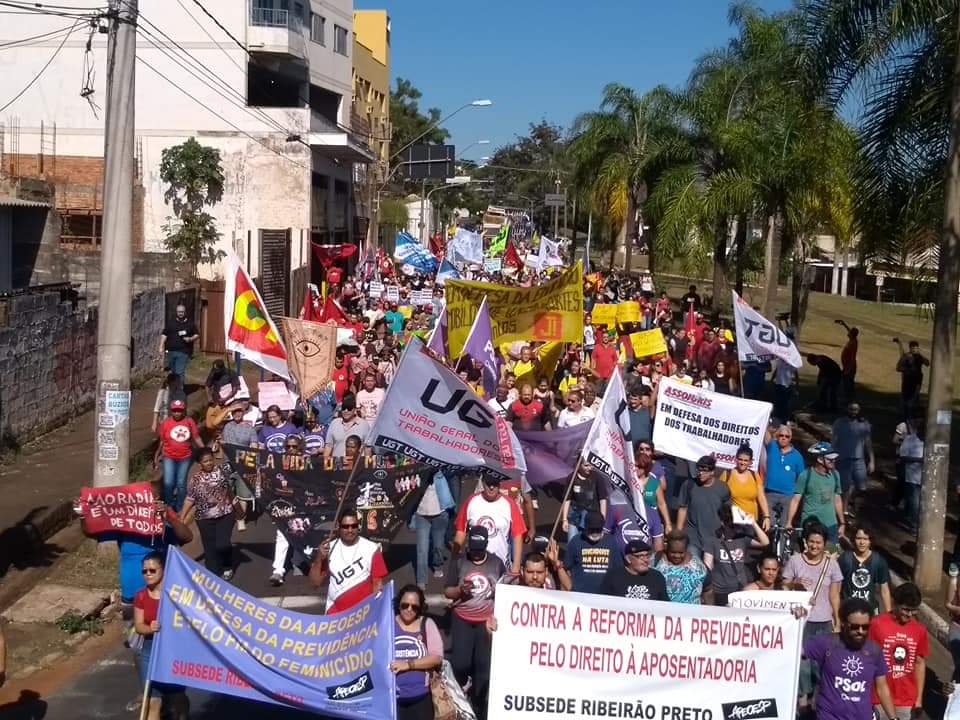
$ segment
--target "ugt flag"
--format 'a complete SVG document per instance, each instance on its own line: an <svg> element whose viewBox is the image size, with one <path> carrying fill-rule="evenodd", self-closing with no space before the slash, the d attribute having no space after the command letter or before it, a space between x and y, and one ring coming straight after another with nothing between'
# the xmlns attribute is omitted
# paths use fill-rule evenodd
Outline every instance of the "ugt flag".
<svg viewBox="0 0 960 720"><path fill-rule="evenodd" d="M276 607L240 590L194 562L175 547L169 547L158 619L161 629L154 637L148 673L151 682L179 684L207 691L289 706L339 718L374 720L396 720L395 676L388 668L394 653L393 583L386 584L382 592L341 613L329 615L302 614Z"/></svg>
<svg viewBox="0 0 960 720"><path fill-rule="evenodd" d="M493 397L496 388L499 372L495 351L493 346L491 321L486 297L485 296L463 348L463 353L469 355L471 359L481 363L483 386L487 397Z"/></svg>
<svg viewBox="0 0 960 720"><path fill-rule="evenodd" d="M225 267L224 322L226 350L238 352L241 356L271 372L285 378L290 378L287 362L287 352L276 326L267 311L258 290L244 269L238 255L228 251Z"/></svg>
<svg viewBox="0 0 960 720"><path fill-rule="evenodd" d="M486 474L504 479L517 477L526 470L522 449L512 429L453 371L432 357L419 339L414 336L407 345L376 420L368 436L373 446L404 455L417 462L427 463L435 467L484 468Z"/></svg>
<svg viewBox="0 0 960 720"><path fill-rule="evenodd" d="M600 409L592 423L581 455L582 459L609 482L612 488L622 493L636 516L642 532L649 537L644 499L644 483L638 478L635 470L632 444L625 439L629 434L630 424L623 381L618 369L611 377L604 394Z"/></svg>
<svg viewBox="0 0 960 720"><path fill-rule="evenodd" d="M793 341L783 333L775 324L771 323L739 296L736 291L732 291L733 306L736 331L738 358L744 362L762 362L776 357L782 359L794 368L802 367L802 358Z"/></svg>

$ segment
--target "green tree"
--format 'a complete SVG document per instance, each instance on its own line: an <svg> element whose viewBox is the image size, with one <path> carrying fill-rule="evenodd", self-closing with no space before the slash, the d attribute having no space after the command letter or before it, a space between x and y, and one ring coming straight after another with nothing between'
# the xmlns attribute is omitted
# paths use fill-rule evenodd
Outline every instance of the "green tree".
<svg viewBox="0 0 960 720"><path fill-rule="evenodd" d="M805 25L805 64L816 91L838 105L859 88L865 89L860 138L866 159L861 176L862 215L867 221L865 233L896 230L889 220L906 219L910 240L920 243L939 234L938 280L936 292L921 504L922 508L915 579L924 591L939 590L942 568L942 553L949 463L950 423L941 421L952 412L958 289L960 282L960 84L955 80L960 74L960 9L956 0L809 0L803 5ZM886 221L879 227L870 220L872 214Z"/></svg>
<svg viewBox="0 0 960 720"><path fill-rule="evenodd" d="M417 89L411 81L398 77L390 96L390 120L392 125L391 148L394 153L422 134L426 133L419 142L438 144L445 142L449 137L449 133L441 127L430 128L431 125L438 123L441 118L441 111L437 108L429 108L424 114L419 107L419 101L423 93Z"/></svg>
<svg viewBox="0 0 960 720"><path fill-rule="evenodd" d="M193 137L185 142L162 150L160 177L167 187L164 194L165 201L171 205L174 215L168 217L164 229L166 245L179 261L187 262L195 268L202 263L212 263L224 254L214 248L219 237L215 219L204 209L213 206L221 200L223 194L224 178L219 150L199 144Z"/></svg>

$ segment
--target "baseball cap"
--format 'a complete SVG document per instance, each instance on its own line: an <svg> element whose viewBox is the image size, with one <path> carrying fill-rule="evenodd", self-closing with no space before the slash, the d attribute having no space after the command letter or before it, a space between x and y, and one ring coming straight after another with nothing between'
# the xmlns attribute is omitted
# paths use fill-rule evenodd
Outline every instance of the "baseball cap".
<svg viewBox="0 0 960 720"><path fill-rule="evenodd" d="M602 530L606 524L603 516L599 511L593 510L587 513L585 523L585 527L588 531L593 530Z"/></svg>
<svg viewBox="0 0 960 720"><path fill-rule="evenodd" d="M486 550L488 541L488 532L486 528L479 525L470 527L467 537L467 549L471 551L481 551Z"/></svg>
<svg viewBox="0 0 960 720"><path fill-rule="evenodd" d="M186 404L181 400L173 400L169 406L170 410L185 410Z"/></svg>
<svg viewBox="0 0 960 720"><path fill-rule="evenodd" d="M649 544L639 539L634 539L627 543L624 549L624 554L627 555L643 552L649 552L651 548Z"/></svg>
<svg viewBox="0 0 960 720"><path fill-rule="evenodd" d="M482 480L483 484L492 486L493 485L500 485L501 481L500 477L489 475L483 475Z"/></svg>

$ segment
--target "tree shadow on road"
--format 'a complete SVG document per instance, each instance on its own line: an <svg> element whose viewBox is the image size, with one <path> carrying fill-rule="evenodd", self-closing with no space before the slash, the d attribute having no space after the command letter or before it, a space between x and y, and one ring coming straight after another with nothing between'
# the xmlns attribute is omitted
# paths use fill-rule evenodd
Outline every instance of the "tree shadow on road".
<svg viewBox="0 0 960 720"><path fill-rule="evenodd" d="M41 720L47 716L47 704L36 692L29 690L22 690L19 698L12 702L0 705L0 720Z"/></svg>

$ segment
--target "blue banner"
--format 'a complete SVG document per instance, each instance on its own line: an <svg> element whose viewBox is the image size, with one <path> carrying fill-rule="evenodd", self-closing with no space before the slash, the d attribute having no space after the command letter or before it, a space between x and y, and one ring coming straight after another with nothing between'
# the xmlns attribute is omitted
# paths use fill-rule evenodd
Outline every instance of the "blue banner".
<svg viewBox="0 0 960 720"><path fill-rule="evenodd" d="M313 615L291 612L270 605L218 578L173 547L168 551L159 616L160 631L155 635L149 671L151 681L184 685L203 690L305 709L336 717L396 720L395 677L388 669L393 652L392 582L381 593L345 612L331 615Z"/></svg>

